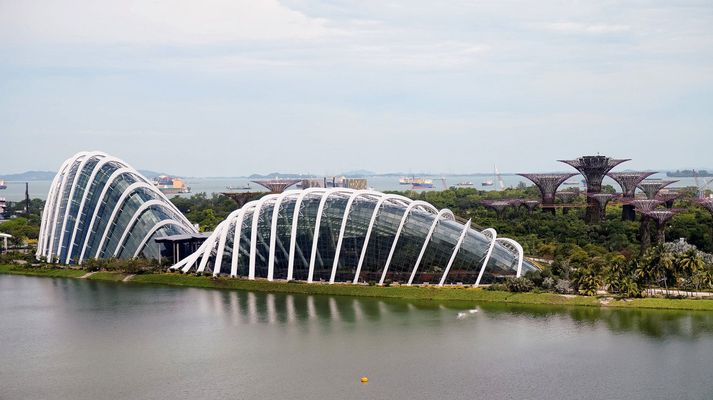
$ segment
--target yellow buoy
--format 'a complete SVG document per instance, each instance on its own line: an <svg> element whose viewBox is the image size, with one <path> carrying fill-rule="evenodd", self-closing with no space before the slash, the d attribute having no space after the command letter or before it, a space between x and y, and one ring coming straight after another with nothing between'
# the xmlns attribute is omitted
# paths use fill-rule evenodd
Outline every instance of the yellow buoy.
<svg viewBox="0 0 713 400"><path fill-rule="evenodd" d="M368 378L366 376L362 376L364 377L361 377L360 381L362 382L360 383L366 383L368 382Z"/></svg>

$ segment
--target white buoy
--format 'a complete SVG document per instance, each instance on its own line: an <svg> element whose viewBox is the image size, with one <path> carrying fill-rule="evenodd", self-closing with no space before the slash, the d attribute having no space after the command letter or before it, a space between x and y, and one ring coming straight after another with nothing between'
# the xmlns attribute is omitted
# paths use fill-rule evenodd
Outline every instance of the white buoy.
<svg viewBox="0 0 713 400"><path fill-rule="evenodd" d="M470 312L468 313L473 314L478 312L478 310L476 309L472 309L468 311Z"/></svg>

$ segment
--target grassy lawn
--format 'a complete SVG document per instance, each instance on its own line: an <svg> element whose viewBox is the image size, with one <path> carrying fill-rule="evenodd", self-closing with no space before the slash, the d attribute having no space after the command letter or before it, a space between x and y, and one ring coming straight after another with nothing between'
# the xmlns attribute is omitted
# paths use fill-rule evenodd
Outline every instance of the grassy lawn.
<svg viewBox="0 0 713 400"><path fill-rule="evenodd" d="M115 281L121 281L128 275L123 273L115 272L96 272L86 279L92 280Z"/></svg>
<svg viewBox="0 0 713 400"><path fill-rule="evenodd" d="M79 269L42 268L34 268L17 265L0 265L0 273L8 274L25 275L34 276L57 277L75 278L86 274L86 271Z"/></svg>
<svg viewBox="0 0 713 400"><path fill-rule="evenodd" d="M562 295L551 293L517 293L460 287L415 287L397 286L387 287L337 284L333 285L315 283L313 284L259 280L236 279L223 277L215 278L174 273L154 273L134 276L130 283L157 284L176 286L283 293L392 298L427 301L472 301L503 303L584 306L623 308L647 308L713 311L713 300L646 298L638 299L612 300L602 304L598 297ZM12 265L0 265L0 273L40 276L77 278L85 274L86 270L70 269L30 268ZM98 272L87 278L92 280L121 281L127 274L115 272Z"/></svg>

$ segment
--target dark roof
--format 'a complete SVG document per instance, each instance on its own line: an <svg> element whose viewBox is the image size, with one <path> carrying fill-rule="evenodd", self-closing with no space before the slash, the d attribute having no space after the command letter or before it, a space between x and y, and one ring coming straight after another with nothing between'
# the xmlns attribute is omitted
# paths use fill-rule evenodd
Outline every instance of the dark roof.
<svg viewBox="0 0 713 400"><path fill-rule="evenodd" d="M177 235L165 236L154 239L155 242L160 243L168 243L201 241L205 241L209 236L211 232L203 232L205 233L189 234L181 234Z"/></svg>

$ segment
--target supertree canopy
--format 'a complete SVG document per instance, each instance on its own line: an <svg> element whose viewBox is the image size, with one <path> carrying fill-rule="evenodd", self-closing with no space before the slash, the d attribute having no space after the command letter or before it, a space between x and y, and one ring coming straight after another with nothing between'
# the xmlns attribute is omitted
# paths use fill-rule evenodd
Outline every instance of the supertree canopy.
<svg viewBox="0 0 713 400"><path fill-rule="evenodd" d="M273 179L269 180L253 180L252 182L256 183L266 188L272 192L270 193L281 193L285 191L289 187L299 182L299 179Z"/></svg>
<svg viewBox="0 0 713 400"><path fill-rule="evenodd" d="M660 190L669 185L673 183L677 182L677 180L643 180L638 186L645 194L647 199L654 199Z"/></svg>
<svg viewBox="0 0 713 400"><path fill-rule="evenodd" d="M541 193L542 199L542 204L543 208L548 208L554 213L555 195L558 187L568 179L577 174L573 173L558 173L550 174L520 173L519 175L524 177L532 181L537 186Z"/></svg>
<svg viewBox="0 0 713 400"><path fill-rule="evenodd" d="M656 209L649 211L645 212L645 214L656 222L657 230L657 244L663 244L665 241L665 227L666 223L672 219L677 213L681 211L680 209Z"/></svg>
<svg viewBox="0 0 713 400"><path fill-rule="evenodd" d="M628 200L634 200L637 185L655 172L609 172L607 175L616 181L620 186L622 190L622 197L625 202L622 209L622 220L626 221L627 220L633 221L635 218L635 211L633 206L625 203Z"/></svg>
<svg viewBox="0 0 713 400"><path fill-rule="evenodd" d="M595 194L601 192L603 178L612 168L630 159L615 159L600 155L594 156L584 156L571 160L558 160L569 165L578 170L585 178L587 185L587 194ZM600 208L595 198L589 197L588 202L588 206L585 218L588 223L595 223L601 220L600 212Z"/></svg>

